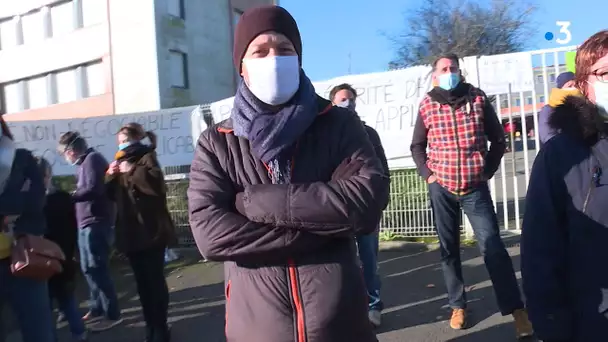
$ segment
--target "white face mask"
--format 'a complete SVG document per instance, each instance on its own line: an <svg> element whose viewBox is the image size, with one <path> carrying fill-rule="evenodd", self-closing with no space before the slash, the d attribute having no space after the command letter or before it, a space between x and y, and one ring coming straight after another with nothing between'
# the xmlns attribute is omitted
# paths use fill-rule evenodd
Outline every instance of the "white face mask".
<svg viewBox="0 0 608 342"><path fill-rule="evenodd" d="M242 59L246 66L248 75L248 81L247 85L249 89L258 99L267 104L272 105L280 105L286 103L292 98L299 88L300 78L300 71L299 60L297 56L277 56L273 57Z"/></svg>
<svg viewBox="0 0 608 342"><path fill-rule="evenodd" d="M600 108L600 115L608 122L608 83L600 82L601 81L596 81L592 84L594 91L596 105Z"/></svg>

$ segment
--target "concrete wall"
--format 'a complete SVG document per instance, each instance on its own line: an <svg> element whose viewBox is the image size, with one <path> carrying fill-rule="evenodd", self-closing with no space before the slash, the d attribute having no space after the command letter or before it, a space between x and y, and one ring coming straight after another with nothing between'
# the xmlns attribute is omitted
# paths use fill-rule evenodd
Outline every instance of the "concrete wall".
<svg viewBox="0 0 608 342"><path fill-rule="evenodd" d="M152 111L160 108L156 34L155 15L155 9L154 2L149 0L108 0L110 24L110 34L111 38L110 51L112 58L112 75L115 113L119 114L135 112Z"/></svg>
<svg viewBox="0 0 608 342"><path fill-rule="evenodd" d="M57 119L63 118L108 115L113 113L112 84L111 85L108 27L107 23L101 23L76 29L70 33L56 37L48 38L33 44L27 44L0 50L0 84L7 83L50 72L99 60L103 61L107 77L105 94L86 98L72 102L56 104L43 108L32 109L3 116L8 121L19 121ZM45 5L56 3L58 0L38 0L30 3L32 9ZM22 13L4 12L0 11L0 17Z"/></svg>
<svg viewBox="0 0 608 342"><path fill-rule="evenodd" d="M185 11L185 21L167 15L167 5L166 0L156 0L157 16L158 48L160 99L162 108L207 103L220 100L234 95L235 87L235 73L232 61L233 31L233 10L237 9L243 11L251 7L263 4L273 4L273 0L221 0L187 1ZM172 88L170 84L169 50L177 50L188 54L188 67L189 85L188 89Z"/></svg>

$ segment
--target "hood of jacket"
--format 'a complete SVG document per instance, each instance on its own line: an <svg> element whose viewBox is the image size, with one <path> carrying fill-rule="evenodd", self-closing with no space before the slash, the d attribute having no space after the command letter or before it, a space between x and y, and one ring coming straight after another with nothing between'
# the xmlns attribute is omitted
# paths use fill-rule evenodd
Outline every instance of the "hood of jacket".
<svg viewBox="0 0 608 342"><path fill-rule="evenodd" d="M564 103L565 99L571 96L575 96L584 97L582 93L578 89L574 88L563 89L555 88L551 90L549 98L549 102L548 104L552 107L556 107Z"/></svg>
<svg viewBox="0 0 608 342"><path fill-rule="evenodd" d="M569 96L564 99L563 103L557 106L551 115L548 122L549 126L555 131L569 136L582 141L586 144L591 145L595 144L600 137L608 136L608 126L604 118L600 115L599 108L594 104L585 98L578 96Z"/></svg>

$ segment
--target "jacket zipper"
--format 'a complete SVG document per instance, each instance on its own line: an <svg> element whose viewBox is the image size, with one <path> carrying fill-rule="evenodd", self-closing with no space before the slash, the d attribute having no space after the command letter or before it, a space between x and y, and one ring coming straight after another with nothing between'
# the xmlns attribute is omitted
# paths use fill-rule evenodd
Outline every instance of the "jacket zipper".
<svg viewBox="0 0 608 342"><path fill-rule="evenodd" d="M586 214L587 207L590 197L590 196L592 192L593 187L594 189L594 185L591 183L586 194L586 196L583 205L583 211L582 209L583 214ZM594 180L590 181L593 182L593 181Z"/></svg>
<svg viewBox="0 0 608 342"><path fill-rule="evenodd" d="M295 328L296 342L306 342L305 320L302 299L300 294L298 274L297 271L297 266L294 259L290 258L287 265L288 281L289 290L293 301L293 307L296 317ZM293 175L295 163L295 158L292 158L290 165L290 178L293 178ZM268 172L271 179L270 168L265 162L264 165ZM298 145L297 141L295 150L297 151Z"/></svg>
<svg viewBox="0 0 608 342"><path fill-rule="evenodd" d="M297 267L293 259L288 259L288 268L289 284L291 295L293 299L294 309L296 317L295 328L296 338L297 338L296 342L306 342L305 324L303 306L299 288L298 281Z"/></svg>
<svg viewBox="0 0 608 342"><path fill-rule="evenodd" d="M587 214L587 209L592 193L596 186L596 177L599 177L599 166L593 166L590 168L591 174L591 178L585 198L582 210L583 214ZM591 163L594 164L593 157L592 155Z"/></svg>

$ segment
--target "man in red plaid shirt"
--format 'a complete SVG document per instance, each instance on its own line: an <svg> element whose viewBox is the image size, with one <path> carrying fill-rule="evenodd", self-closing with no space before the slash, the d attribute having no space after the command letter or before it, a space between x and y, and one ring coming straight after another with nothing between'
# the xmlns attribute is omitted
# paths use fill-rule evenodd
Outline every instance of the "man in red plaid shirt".
<svg viewBox="0 0 608 342"><path fill-rule="evenodd" d="M457 55L449 54L438 58L433 64L433 80L436 85L422 100L414 130L411 151L419 173L428 183L435 224L441 246L442 266L448 292L449 303L453 311L449 325L454 329L466 329L466 294L461 270L459 215L461 207L470 221L492 282L500 311L504 315L514 315L517 338L533 335L532 327L528 320L510 257L500 237L498 224L487 180L492 177L498 168L506 147L503 128L493 107L483 91L463 81Z"/></svg>

